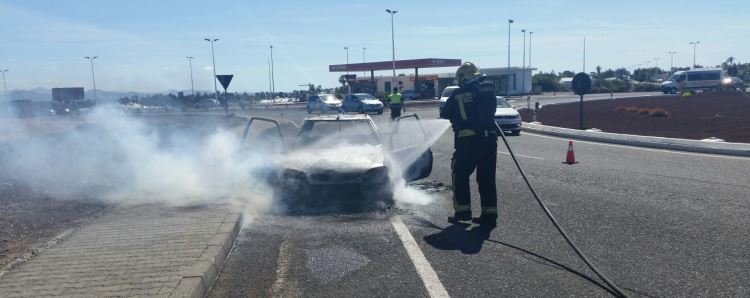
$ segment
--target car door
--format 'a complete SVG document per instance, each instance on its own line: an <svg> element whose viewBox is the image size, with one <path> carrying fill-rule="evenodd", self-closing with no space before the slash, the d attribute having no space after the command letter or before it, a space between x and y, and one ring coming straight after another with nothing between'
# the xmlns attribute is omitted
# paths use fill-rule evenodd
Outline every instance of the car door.
<svg viewBox="0 0 750 298"><path fill-rule="evenodd" d="M389 143L391 156L395 162L397 162L403 171L403 178L408 182L414 181L426 178L430 176L433 165L433 153L430 147L427 131L424 128L417 114L410 114L395 119Z"/></svg>
<svg viewBox="0 0 750 298"><path fill-rule="evenodd" d="M281 175L281 166L271 157L286 153L288 148L281 125L277 120L261 117L251 117L245 127L243 134L241 146L242 154L252 155L248 159L257 164L252 169L252 173L248 174L272 185L276 185L280 181Z"/></svg>

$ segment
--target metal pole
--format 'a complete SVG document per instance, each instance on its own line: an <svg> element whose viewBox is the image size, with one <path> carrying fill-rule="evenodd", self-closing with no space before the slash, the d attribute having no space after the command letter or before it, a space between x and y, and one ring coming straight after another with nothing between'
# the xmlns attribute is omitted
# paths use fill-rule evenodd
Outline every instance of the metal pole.
<svg viewBox="0 0 750 298"><path fill-rule="evenodd" d="M192 65L192 59L194 59L194 57L190 56L185 57L188 59L189 63L190 74L191 88L191 96L194 100L195 97L194 86L193 72Z"/></svg>
<svg viewBox="0 0 750 298"><path fill-rule="evenodd" d="M392 47L392 71L393 69L392 78L392 82L391 88L394 88L395 84L396 77L395 50L395 41L394 20L394 16L398 11L394 10L386 9L386 13L387 12L391 15ZM391 90L386 90L384 91L388 92Z"/></svg>
<svg viewBox="0 0 750 298"><path fill-rule="evenodd" d="M270 59L269 57L267 61L268 67L269 91L269 99L272 99L271 95L272 93L272 86L271 69L271 64Z"/></svg>
<svg viewBox="0 0 750 298"><path fill-rule="evenodd" d="M349 68L348 70L349 64L349 49L348 47L344 47L344 48L346 52L346 72L348 76L349 74Z"/></svg>
<svg viewBox="0 0 750 298"><path fill-rule="evenodd" d="M586 37L584 37L583 44L583 73L586 73Z"/></svg>
<svg viewBox="0 0 750 298"><path fill-rule="evenodd" d="M670 71L672 71L674 69L673 64L673 58L675 53L676 55L676 52L672 51L668 52L668 53L670 56Z"/></svg>
<svg viewBox="0 0 750 298"><path fill-rule="evenodd" d="M366 55L365 53L367 48L365 47L361 48L363 49L363 63L366 63ZM367 77L366 76L366 71L363 71L363 78Z"/></svg>
<svg viewBox="0 0 750 298"><path fill-rule="evenodd" d="M526 58L526 30L522 28L523 38L523 46L522 67L522 74L521 72L522 78L522 83L521 94L525 94L525 74L526 64L525 66Z"/></svg>
<svg viewBox="0 0 750 298"><path fill-rule="evenodd" d="M97 58L98 58L98 56L94 56L88 57L90 56L85 56L84 58L89 60L90 62L92 75L92 79L93 91L94 101L97 102L98 100L97 96L96 95L96 91L95 76L93 60Z"/></svg>
<svg viewBox="0 0 750 298"><path fill-rule="evenodd" d="M218 41L220 39L213 39L205 38L204 40L208 41L211 45L212 59L213 67L212 65L213 71L213 78L215 90L216 97L218 100L219 96L219 92L218 90L217 83L215 61L214 42Z"/></svg>
<svg viewBox="0 0 750 298"><path fill-rule="evenodd" d="M510 83L511 78L510 65L510 56L511 32L511 25L514 21L510 18L508 21L508 45L507 43L508 50L507 54L508 58L507 67L507 80L506 93L506 97L510 96L509 95L510 89L511 84Z"/></svg>
<svg viewBox="0 0 750 298"><path fill-rule="evenodd" d="M530 85L531 92L533 95L534 90L533 89L533 72L531 64L532 45L531 40L532 42L532 38L533 32L530 31L529 34L529 50L528 67L530 70L530 75L532 75L532 79Z"/></svg>
<svg viewBox="0 0 750 298"><path fill-rule="evenodd" d="M275 66L273 62L273 46L271 46L271 92L272 94L276 94L276 78L274 75L274 66Z"/></svg>
<svg viewBox="0 0 750 298"><path fill-rule="evenodd" d="M7 89L6 78L5 73L9 71L6 69L4 70L0 70L0 72L2 72L3 77L4 93L7 97Z"/></svg>

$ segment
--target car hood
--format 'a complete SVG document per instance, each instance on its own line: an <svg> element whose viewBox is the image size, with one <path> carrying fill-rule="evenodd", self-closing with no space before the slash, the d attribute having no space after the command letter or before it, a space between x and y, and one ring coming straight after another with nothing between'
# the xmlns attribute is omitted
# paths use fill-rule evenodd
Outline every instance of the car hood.
<svg viewBox="0 0 750 298"><path fill-rule="evenodd" d="M496 108L495 115L496 116L519 116L519 115L518 111L512 108Z"/></svg>
<svg viewBox="0 0 750 298"><path fill-rule="evenodd" d="M382 105L382 103L378 100L372 99L368 99L366 100L362 100L363 103L369 105Z"/></svg>
<svg viewBox="0 0 750 298"><path fill-rule="evenodd" d="M359 171L365 171L372 168L385 166L385 154L381 145L340 145L335 147L323 148L312 147L300 149L293 152L286 156L283 161L284 167L288 169L293 169L305 172L334 171L346 172Z"/></svg>
<svg viewBox="0 0 750 298"><path fill-rule="evenodd" d="M330 100L326 101L322 101L326 104L341 104L341 101L337 100Z"/></svg>

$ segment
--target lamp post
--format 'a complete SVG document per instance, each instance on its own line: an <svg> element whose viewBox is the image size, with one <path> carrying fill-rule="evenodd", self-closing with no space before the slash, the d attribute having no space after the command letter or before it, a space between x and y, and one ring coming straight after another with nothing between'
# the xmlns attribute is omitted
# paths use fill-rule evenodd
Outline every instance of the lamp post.
<svg viewBox="0 0 750 298"><path fill-rule="evenodd" d="M674 69L673 64L673 60L674 54L675 54L678 52L670 51L668 53L670 56L670 71L672 71Z"/></svg>
<svg viewBox="0 0 750 298"><path fill-rule="evenodd" d="M95 74L94 71L94 65L93 61L99 57L97 56L85 56L84 58L89 60L90 61L92 77L93 93L94 97L94 101L97 102L98 100L96 94Z"/></svg>
<svg viewBox="0 0 750 298"><path fill-rule="evenodd" d="M697 64L696 63L696 49L698 44L700 44L700 41L691 41L689 44L693 45L693 67L691 68L695 68Z"/></svg>
<svg viewBox="0 0 750 298"><path fill-rule="evenodd" d="M532 42L532 36L534 32L530 31L529 34L529 44L528 67L530 70L530 75L532 75L532 80L530 85L532 94L533 94L534 90L533 89L533 73L531 63L532 45L531 40Z"/></svg>
<svg viewBox="0 0 750 298"><path fill-rule="evenodd" d="M363 52L363 63L366 63L366 52L367 48L365 47L362 48ZM364 70L363 72L363 78L367 77L366 76L366 72Z"/></svg>
<svg viewBox="0 0 750 298"><path fill-rule="evenodd" d="M216 97L218 100L219 94L216 81L217 81L216 74L214 47L214 42L219 41L219 39L215 39L205 38L203 39L207 41L211 44L212 60L213 79L214 83Z"/></svg>
<svg viewBox="0 0 750 298"><path fill-rule="evenodd" d="M7 89L6 78L5 73L9 71L8 69L3 69L5 70L0 70L1 73L2 71L3 79L4 93L7 97Z"/></svg>
<svg viewBox="0 0 750 298"><path fill-rule="evenodd" d="M191 95L194 99L195 96L194 87L193 73L192 64L192 59L194 59L194 57L190 56L186 56L189 62L190 77L191 87Z"/></svg>
<svg viewBox="0 0 750 298"><path fill-rule="evenodd" d="M346 52L346 70L347 76L349 73L349 49L348 47L344 47L344 48Z"/></svg>
<svg viewBox="0 0 750 298"><path fill-rule="evenodd" d="M657 57L653 59L655 62L655 66L656 68L660 67L658 65L658 63L660 59L661 58Z"/></svg>
<svg viewBox="0 0 750 298"><path fill-rule="evenodd" d="M351 87L348 80L350 79L348 78L349 72L349 47L344 47L344 48L346 52L346 70L347 76L345 80L345 81L347 88L347 94L351 94Z"/></svg>
<svg viewBox="0 0 750 298"><path fill-rule="evenodd" d="M275 68L273 56L273 47L274 46L270 45L270 58L271 74L270 72L271 78L271 90L273 96L275 93Z"/></svg>
<svg viewBox="0 0 750 298"><path fill-rule="evenodd" d="M510 80L511 76L510 67L510 54L511 34L511 24L515 21L511 19L508 19L508 43L507 45L508 49L507 56L508 54L507 71L508 78L507 80L506 93L506 97L509 96L510 88Z"/></svg>
<svg viewBox="0 0 750 298"><path fill-rule="evenodd" d="M392 71L393 69L392 78L392 83L391 87L393 88L395 85L396 74L395 53L395 43L394 22L394 15L399 11L388 9L384 10L390 14L391 18L392 44ZM386 90L387 93L390 90Z"/></svg>
<svg viewBox="0 0 750 298"><path fill-rule="evenodd" d="M525 93L525 74L526 64L525 66L526 58L526 30L522 28L521 32L523 33L523 46L522 67L522 74L521 72L522 77L522 81L521 94Z"/></svg>

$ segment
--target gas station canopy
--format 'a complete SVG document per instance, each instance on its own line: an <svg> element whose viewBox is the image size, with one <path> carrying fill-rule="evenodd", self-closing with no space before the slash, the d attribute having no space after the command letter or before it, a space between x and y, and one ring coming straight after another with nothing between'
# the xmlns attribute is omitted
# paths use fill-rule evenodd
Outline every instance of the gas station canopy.
<svg viewBox="0 0 750 298"><path fill-rule="evenodd" d="M402 69L425 68L448 67L461 66L461 59L455 59L424 58L425 59L395 60L395 69ZM380 62L356 63L332 65L329 65L329 72L344 72L367 71L374 71L389 70L393 69L393 61L382 61Z"/></svg>

